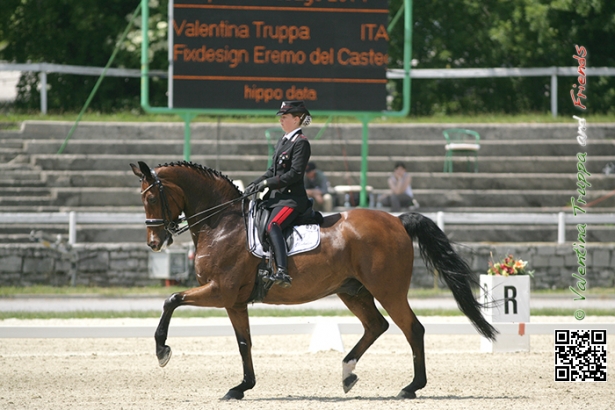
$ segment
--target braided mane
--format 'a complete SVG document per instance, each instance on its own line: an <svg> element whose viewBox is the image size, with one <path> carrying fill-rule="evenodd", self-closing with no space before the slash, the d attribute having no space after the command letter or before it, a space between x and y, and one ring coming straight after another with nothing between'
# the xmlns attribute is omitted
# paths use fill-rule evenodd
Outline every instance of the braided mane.
<svg viewBox="0 0 615 410"><path fill-rule="evenodd" d="M217 170L195 163L186 161L179 161L175 162L160 164L156 167L173 167L177 166L186 167L190 168L210 178L218 178L224 180L233 187L235 191L238 195L242 195L242 193L229 177L222 173Z"/></svg>

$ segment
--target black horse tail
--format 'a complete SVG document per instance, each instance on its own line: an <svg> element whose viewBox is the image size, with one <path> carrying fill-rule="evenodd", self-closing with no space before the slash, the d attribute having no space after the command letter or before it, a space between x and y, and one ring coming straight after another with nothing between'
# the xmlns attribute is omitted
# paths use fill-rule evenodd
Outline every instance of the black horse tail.
<svg viewBox="0 0 615 410"><path fill-rule="evenodd" d="M452 292L460 309L471 321L480 334L491 340L495 340L498 331L484 318L481 312L481 305L474 297L471 286L472 284L479 285L469 266L453 249L448 239L442 230L430 219L418 213L408 213L398 216L411 238L418 239L420 253L429 271L437 270Z"/></svg>

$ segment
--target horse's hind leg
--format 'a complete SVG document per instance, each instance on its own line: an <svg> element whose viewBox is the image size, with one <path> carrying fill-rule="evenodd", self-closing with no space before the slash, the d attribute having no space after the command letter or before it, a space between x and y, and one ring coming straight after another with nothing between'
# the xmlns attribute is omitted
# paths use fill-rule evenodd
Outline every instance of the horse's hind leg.
<svg viewBox="0 0 615 410"><path fill-rule="evenodd" d="M375 342L377 338L381 335L388 329L389 325L387 321L378 310L375 305L373 296L367 290L363 289L358 295L350 295L343 293L337 294L351 312L357 316L362 323L364 328L364 334L358 342L343 360L343 372L342 379L344 392L348 393L359 379L353 372L358 361L369 347Z"/></svg>
<svg viewBox="0 0 615 410"><path fill-rule="evenodd" d="M410 307L406 297L404 297L393 302L384 300L379 300L394 322L402 331L410 345L413 353L414 377L411 383L402 389L398 396L400 398L416 398L416 391L424 387L427 381L426 377L426 373L424 349L424 328Z"/></svg>

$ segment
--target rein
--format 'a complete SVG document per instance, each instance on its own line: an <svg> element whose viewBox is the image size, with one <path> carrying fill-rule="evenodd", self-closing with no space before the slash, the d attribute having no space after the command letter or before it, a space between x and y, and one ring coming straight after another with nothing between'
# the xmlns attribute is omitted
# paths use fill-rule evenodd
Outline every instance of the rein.
<svg viewBox="0 0 615 410"><path fill-rule="evenodd" d="M158 187L162 210L164 216L163 219L146 219L145 223L147 227L152 227L163 226L166 231L175 236L182 234L193 226L197 225L210 218L220 213L236 202L246 199L246 198L253 194L246 194L234 199L204 210L188 217L180 217L173 221L168 203L167 197L164 191L164 186L153 169L150 171L155 181L140 193L143 194L156 186ZM189 220L215 210L218 210L200 219L191 226ZM187 225L180 227L183 222L187 222Z"/></svg>

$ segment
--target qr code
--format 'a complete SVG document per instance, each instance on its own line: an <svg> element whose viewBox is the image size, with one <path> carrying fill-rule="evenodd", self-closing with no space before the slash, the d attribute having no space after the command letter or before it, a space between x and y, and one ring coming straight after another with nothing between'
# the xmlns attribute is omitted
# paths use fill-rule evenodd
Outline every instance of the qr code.
<svg viewBox="0 0 615 410"><path fill-rule="evenodd" d="M569 330L555 330L555 381L569 382L584 381L607 381L607 334L606 330Z"/></svg>

